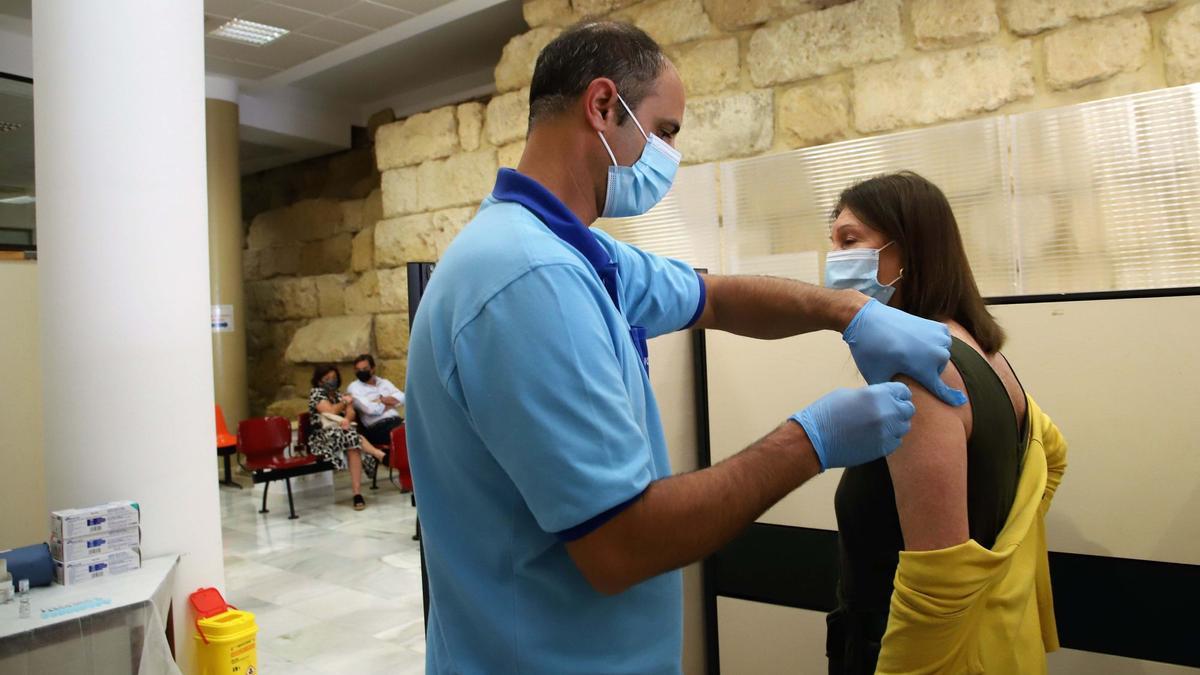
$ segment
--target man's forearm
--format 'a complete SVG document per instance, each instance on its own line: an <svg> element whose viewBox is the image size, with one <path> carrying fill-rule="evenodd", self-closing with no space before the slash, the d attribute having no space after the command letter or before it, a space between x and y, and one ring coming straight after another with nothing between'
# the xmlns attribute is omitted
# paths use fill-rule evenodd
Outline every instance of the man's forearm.
<svg viewBox="0 0 1200 675"><path fill-rule="evenodd" d="M594 586L603 591L615 593L658 574L698 561L719 549L779 500L821 471L819 461L800 425L786 421L782 426L738 454L711 468L654 481L637 501L602 528L567 546L569 551Z"/></svg>
<svg viewBox="0 0 1200 675"><path fill-rule="evenodd" d="M857 291L833 290L793 280L776 277L705 275L707 305L696 327L715 329L761 339L777 339L820 330L843 331L856 314L869 299Z"/></svg>

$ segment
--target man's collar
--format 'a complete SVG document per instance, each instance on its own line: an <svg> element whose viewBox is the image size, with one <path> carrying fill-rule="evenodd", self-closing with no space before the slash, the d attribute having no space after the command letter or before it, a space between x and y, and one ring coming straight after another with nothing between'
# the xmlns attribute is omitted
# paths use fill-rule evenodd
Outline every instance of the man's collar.
<svg viewBox="0 0 1200 675"><path fill-rule="evenodd" d="M582 254L598 272L614 265L611 258L596 237L560 199L535 180L509 168L501 168L498 173L492 196L499 201L515 202L522 205L537 217L557 236Z"/></svg>

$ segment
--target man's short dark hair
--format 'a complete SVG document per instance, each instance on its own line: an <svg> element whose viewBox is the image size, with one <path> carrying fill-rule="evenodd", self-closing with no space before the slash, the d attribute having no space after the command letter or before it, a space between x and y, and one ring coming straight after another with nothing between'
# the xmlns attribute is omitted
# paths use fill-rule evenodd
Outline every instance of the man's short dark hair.
<svg viewBox="0 0 1200 675"><path fill-rule="evenodd" d="M369 366L373 369L375 368L375 361L371 355L363 353L356 357L351 365L355 365L360 362L364 361L368 362Z"/></svg>
<svg viewBox="0 0 1200 675"><path fill-rule="evenodd" d="M539 120L563 111L584 92L593 80L603 77L613 80L620 95L631 109L635 109L648 94L667 61L657 43L642 30L628 23L609 21L585 20L569 28L548 44L538 55L530 91L530 128ZM622 125L627 115L623 107L617 106L617 122Z"/></svg>

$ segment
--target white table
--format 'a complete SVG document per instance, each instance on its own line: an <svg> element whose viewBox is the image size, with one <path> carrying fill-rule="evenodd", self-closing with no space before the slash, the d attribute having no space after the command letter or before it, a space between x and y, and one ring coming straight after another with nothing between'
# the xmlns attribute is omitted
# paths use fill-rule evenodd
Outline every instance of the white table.
<svg viewBox="0 0 1200 675"><path fill-rule="evenodd" d="M47 675L60 673L74 675L179 675L180 671L172 658L165 630L171 599L178 556L171 555L144 560L142 569L110 577L104 577L73 586L54 585L30 590L31 618L19 619L19 600L0 605L0 675ZM98 607L76 611L52 618L42 618L42 609L66 606L93 598L106 599L109 603Z"/></svg>

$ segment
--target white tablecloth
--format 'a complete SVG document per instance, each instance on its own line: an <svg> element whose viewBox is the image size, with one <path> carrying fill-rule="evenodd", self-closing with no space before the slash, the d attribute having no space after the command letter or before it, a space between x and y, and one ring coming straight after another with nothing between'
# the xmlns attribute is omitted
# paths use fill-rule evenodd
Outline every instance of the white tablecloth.
<svg viewBox="0 0 1200 675"><path fill-rule="evenodd" d="M0 675L179 675L180 671L171 655L165 632L165 623L170 602L178 556L172 555L145 560L140 570L70 586L58 586L31 589L31 618L20 619L18 601L0 605ZM42 618L42 609L60 607L97 598L109 600L109 604L52 618ZM188 616L184 608L176 608L176 616Z"/></svg>

